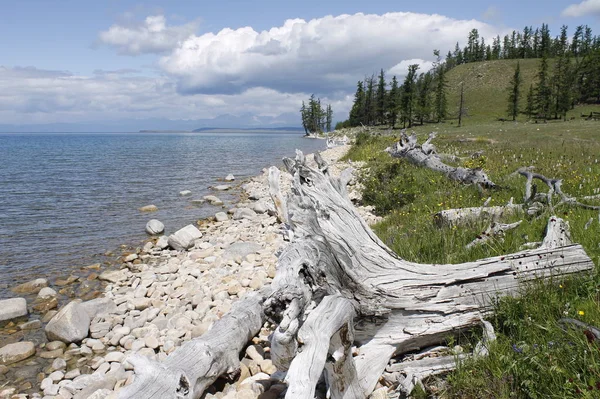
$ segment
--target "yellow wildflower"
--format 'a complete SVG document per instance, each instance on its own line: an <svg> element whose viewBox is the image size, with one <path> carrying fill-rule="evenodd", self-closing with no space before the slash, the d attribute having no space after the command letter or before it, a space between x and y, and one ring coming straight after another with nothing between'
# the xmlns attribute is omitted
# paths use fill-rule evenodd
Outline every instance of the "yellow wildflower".
<svg viewBox="0 0 600 399"><path fill-rule="evenodd" d="M582 310L579 310L578 313L578 315L582 316L586 313Z"/></svg>

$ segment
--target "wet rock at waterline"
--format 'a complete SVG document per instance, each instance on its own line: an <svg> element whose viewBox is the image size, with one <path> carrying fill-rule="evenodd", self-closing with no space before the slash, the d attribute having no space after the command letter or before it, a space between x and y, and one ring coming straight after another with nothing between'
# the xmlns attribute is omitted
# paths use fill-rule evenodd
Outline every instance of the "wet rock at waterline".
<svg viewBox="0 0 600 399"><path fill-rule="evenodd" d="M0 365L7 365L18 362L25 359L29 358L35 354L35 345L31 342L19 342L15 343L9 344L0 349Z"/></svg>
<svg viewBox="0 0 600 399"><path fill-rule="evenodd" d="M78 299L71 302L65 306L50 320L45 329L46 334L49 340L54 341L61 341L66 343L79 342L88 336L91 320L99 314L114 313L117 309L113 301L109 298L100 298L85 302Z"/></svg>
<svg viewBox="0 0 600 399"><path fill-rule="evenodd" d="M144 212L154 212L158 211L158 207L155 205L148 205L138 208L139 211Z"/></svg>
<svg viewBox="0 0 600 399"><path fill-rule="evenodd" d="M0 323L6 321L25 316L28 314L26 300L23 298L10 298L12 299L0 300Z"/></svg>
<svg viewBox="0 0 600 399"><path fill-rule="evenodd" d="M182 190L184 191L180 191L179 194L181 196L188 196L192 194L193 193L189 190Z"/></svg>
<svg viewBox="0 0 600 399"><path fill-rule="evenodd" d="M227 181L234 181L235 179L234 175L232 174L228 174L225 178L224 180Z"/></svg>
<svg viewBox="0 0 600 399"><path fill-rule="evenodd" d="M207 195L209 196L204 196L203 199L207 201L212 205L223 205L223 201L222 201L217 197L213 195Z"/></svg>
<svg viewBox="0 0 600 399"><path fill-rule="evenodd" d="M37 293L43 288L48 286L48 281L43 278L39 278L19 285L12 288L12 291L16 293L30 294Z"/></svg>
<svg viewBox="0 0 600 399"><path fill-rule="evenodd" d="M164 230L165 227L163 223L156 219L152 219L146 223L145 229L146 233L150 234L151 235L156 235L161 234L165 231Z"/></svg>

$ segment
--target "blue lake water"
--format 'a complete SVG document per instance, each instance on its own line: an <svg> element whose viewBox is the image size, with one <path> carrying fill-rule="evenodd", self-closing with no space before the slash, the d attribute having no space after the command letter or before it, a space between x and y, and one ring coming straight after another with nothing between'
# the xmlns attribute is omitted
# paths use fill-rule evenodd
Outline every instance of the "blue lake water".
<svg viewBox="0 0 600 399"><path fill-rule="evenodd" d="M212 192L209 188L230 173L236 176L236 185L243 179L258 174L264 167L281 164L282 156L293 156L297 147L307 153L325 149L325 141L305 139L298 133L183 133L153 134L149 133L95 134L52 133L48 134L0 134L0 298L10 295L6 288L17 283L40 277L64 276L82 266L103 261L103 253L116 251L121 244L138 245L147 237L144 232L145 223L152 218L161 220L169 233L197 220L212 215L220 209L209 205L193 206L190 201L208 194L216 194L229 205L236 199L235 193ZM155 204L160 211L152 213L139 212L138 207ZM190 190L193 194L188 197L178 196L181 190Z"/></svg>

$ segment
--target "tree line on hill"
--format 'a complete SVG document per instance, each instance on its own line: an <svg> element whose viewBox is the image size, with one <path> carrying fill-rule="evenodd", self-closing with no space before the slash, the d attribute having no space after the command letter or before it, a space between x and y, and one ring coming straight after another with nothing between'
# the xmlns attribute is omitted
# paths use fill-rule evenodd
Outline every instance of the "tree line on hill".
<svg viewBox="0 0 600 399"><path fill-rule="evenodd" d="M526 105L523 109L520 99L522 79L518 65L510 85L507 114L515 119L521 111L531 118L535 117L544 119L566 117L566 112L579 103L600 103L600 37L592 35L592 29L584 25L578 26L570 41L567 34L567 27L563 26L559 35L552 39L548 25L543 24L541 28L526 27L522 32L513 31L501 41L499 37L494 38L491 45L487 45L475 28L469 33L467 44L462 50L457 42L454 52L449 51L445 59L441 59L439 50L435 50L436 61L431 70L418 74L418 64L410 65L402 85L395 76L387 83L383 69L376 78L374 74L358 82L352 107L348 119L336 125L336 129L345 127L381 125L412 127L415 123L436 122L444 121L448 117L446 73L457 65L488 60L541 58L535 84L528 88Z"/></svg>
<svg viewBox="0 0 600 399"><path fill-rule="evenodd" d="M530 118L553 119L566 118L567 112L578 104L600 103L600 37L591 37L591 29L585 27L585 38L582 42L580 33L584 27L578 26L572 40L568 40L567 27L563 25L560 34L552 43L551 50L542 53L535 81L528 89L525 108L520 107L520 86L522 82L519 62L517 65L509 88L508 105L508 114L514 121L520 112L524 113ZM552 65L548 59L553 59Z"/></svg>

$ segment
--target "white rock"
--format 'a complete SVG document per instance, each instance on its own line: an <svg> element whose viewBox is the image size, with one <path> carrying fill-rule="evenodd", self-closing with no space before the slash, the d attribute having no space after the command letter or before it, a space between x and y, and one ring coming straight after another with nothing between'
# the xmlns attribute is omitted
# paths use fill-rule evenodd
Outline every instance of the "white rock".
<svg viewBox="0 0 600 399"><path fill-rule="evenodd" d="M138 259L138 255L134 253L135 254L131 254L127 255L124 259L124 262L131 262L137 259Z"/></svg>
<svg viewBox="0 0 600 399"><path fill-rule="evenodd" d="M156 247L160 249L164 249L168 247L169 246L168 241L168 237L163 235L164 236L159 237L159 238L156 243Z"/></svg>
<svg viewBox="0 0 600 399"><path fill-rule="evenodd" d="M192 194L193 193L189 190L182 190L184 191L180 191L179 194L181 196L188 196Z"/></svg>
<svg viewBox="0 0 600 399"><path fill-rule="evenodd" d="M235 179L234 175L232 174L228 174L225 178L224 180L227 181L234 181Z"/></svg>
<svg viewBox="0 0 600 399"><path fill-rule="evenodd" d="M116 352L111 352L107 354L106 354L104 358L106 362L119 362L119 363L123 361L125 357L125 354L121 352L118 352L114 351Z"/></svg>
<svg viewBox="0 0 600 399"><path fill-rule="evenodd" d="M49 287L44 287L39 291L38 296L39 299L47 299L58 296L57 295L57 292L53 289Z"/></svg>
<svg viewBox="0 0 600 399"><path fill-rule="evenodd" d="M195 225L190 224L169 236L168 243L170 247L176 250L185 250L191 248L194 244L195 240L202 237L202 234Z"/></svg>
<svg viewBox="0 0 600 399"><path fill-rule="evenodd" d="M113 283L115 283L123 281L127 279L126 271L122 270L109 270L111 271L106 271L100 274L98 278L101 280L106 281Z"/></svg>
<svg viewBox="0 0 600 399"><path fill-rule="evenodd" d="M216 185L218 186L214 186L213 189L219 191L225 191L230 189L231 187L232 186L224 185Z"/></svg>
<svg viewBox="0 0 600 399"><path fill-rule="evenodd" d="M12 298L10 299L0 300L0 322L1 322L25 316L28 314L26 300L23 298Z"/></svg>
<svg viewBox="0 0 600 399"><path fill-rule="evenodd" d="M150 234L151 235L156 235L161 234L165 231L164 230L165 227L163 223L156 219L152 219L146 223L145 229L146 233Z"/></svg>
<svg viewBox="0 0 600 399"><path fill-rule="evenodd" d="M45 331L49 340L54 341L60 341L68 343L81 341L88 335L91 321L92 318L101 313L113 313L117 311L117 307L110 298L99 298L85 302L81 302L81 300L74 300L62 308L50 321L46 326Z"/></svg>
<svg viewBox="0 0 600 399"><path fill-rule="evenodd" d="M255 211L251 209L247 208L239 208L237 209L236 209L233 215L233 219L235 220L246 219L252 220L252 219L256 218L257 215Z"/></svg>
<svg viewBox="0 0 600 399"><path fill-rule="evenodd" d="M219 222L223 222L228 220L229 219L226 213L224 212L219 212L215 214L216 221Z"/></svg>

